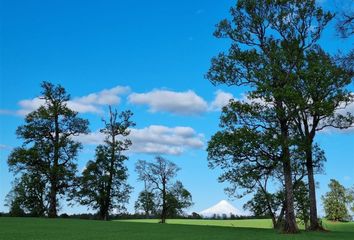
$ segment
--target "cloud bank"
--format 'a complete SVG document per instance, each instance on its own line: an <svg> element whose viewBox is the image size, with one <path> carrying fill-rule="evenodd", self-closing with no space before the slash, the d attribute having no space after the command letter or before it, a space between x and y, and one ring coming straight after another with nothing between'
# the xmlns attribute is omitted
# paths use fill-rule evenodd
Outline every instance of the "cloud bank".
<svg viewBox="0 0 354 240"><path fill-rule="evenodd" d="M74 98L67 103L68 107L77 112L82 113L103 113L102 106L109 105L116 105L120 103L121 99L120 95L127 94L130 90L130 88L125 86L117 86L110 89L105 89L99 92L95 92L81 97ZM18 102L20 109L16 111L0 110L0 114L12 114L24 116L33 111L37 109L46 102L39 97L34 98L22 100Z"/></svg>
<svg viewBox="0 0 354 240"><path fill-rule="evenodd" d="M143 93L133 93L128 96L128 100L131 104L140 105L147 105L150 112L168 112L177 115L197 115L206 112L208 108L207 102L201 97L197 95L194 91L190 90L183 92L178 92L166 90L154 90L149 92Z"/></svg>
<svg viewBox="0 0 354 240"><path fill-rule="evenodd" d="M151 125L144 128L139 129L133 128L129 137L132 142L132 146L129 152L138 153L155 154L159 154L180 155L188 149L201 149L204 145L203 139L204 139L203 135L197 133L193 128L189 127L180 126L174 127L168 127L160 125ZM73 138L78 141L84 144L88 144L95 145L102 144L104 140L104 135L98 131L85 135L81 135Z"/></svg>

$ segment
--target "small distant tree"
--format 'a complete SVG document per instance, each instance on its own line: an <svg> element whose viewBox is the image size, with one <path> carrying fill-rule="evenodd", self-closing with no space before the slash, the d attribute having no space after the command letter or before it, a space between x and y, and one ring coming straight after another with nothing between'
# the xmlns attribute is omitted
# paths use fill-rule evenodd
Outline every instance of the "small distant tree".
<svg viewBox="0 0 354 240"><path fill-rule="evenodd" d="M82 177L79 178L79 189L73 193L82 205L86 205L98 210L99 219L105 220L109 220L109 214L113 209L120 210L125 210L124 204L128 202L131 188L126 182L128 177L127 169L124 163L129 158L123 153L128 150L132 143L127 137L129 136L130 132L129 128L135 125L131 120L132 115L132 111L124 111L119 114L116 110L114 112L110 107L109 111L110 117L108 122L104 120L105 126L100 132L105 135L105 139L104 144L100 145L96 148L96 160L88 162L86 168L83 172Z"/></svg>
<svg viewBox="0 0 354 240"><path fill-rule="evenodd" d="M192 212L192 213L189 217L193 219L202 219L202 216L199 214L195 212Z"/></svg>
<svg viewBox="0 0 354 240"><path fill-rule="evenodd" d="M145 215L146 218L156 214L156 205L155 200L156 202L156 197L154 193L147 190L143 190L145 191L140 192L137 200L135 203L135 208L136 212L143 211Z"/></svg>
<svg viewBox="0 0 354 240"><path fill-rule="evenodd" d="M277 212L280 212L283 205L284 199L283 201L284 196L285 195L281 192L272 193L266 192L260 188L259 188L255 194L254 194L253 198L244 205L244 209L246 209L252 212L254 216L259 217L264 217L266 216L271 218L272 219L273 227L276 228L277 226Z"/></svg>
<svg viewBox="0 0 354 240"><path fill-rule="evenodd" d="M184 189L183 185L179 182L174 183L173 181L177 174L180 169L176 164L163 158L159 156L156 157L156 161L151 163L144 160L139 160L136 165L136 171L139 177L139 180L144 181L147 185L147 189L154 193L157 198L157 207L160 214L160 223L165 223L168 216L176 214L182 209L191 205L191 196L189 192Z"/></svg>
<svg viewBox="0 0 354 240"><path fill-rule="evenodd" d="M296 216L304 225L306 230L309 228L310 212L310 205L308 185L303 182L304 181L299 181L294 189L295 205Z"/></svg>
<svg viewBox="0 0 354 240"><path fill-rule="evenodd" d="M21 205L22 205L19 199L17 198L16 198L12 200L9 205L10 205L9 215L13 217L24 217L26 215L24 210L23 209Z"/></svg>
<svg viewBox="0 0 354 240"><path fill-rule="evenodd" d="M172 187L169 191L167 195L167 216L171 218L176 217L182 214L183 213L183 209L185 209L193 205L191 193L186 189L184 187L182 183L183 182L177 181Z"/></svg>
<svg viewBox="0 0 354 240"><path fill-rule="evenodd" d="M14 209L17 209L21 208L22 211L28 215L34 217L40 217L44 216L48 209L47 210L48 203L46 195L46 185L44 180L40 174L32 173L25 173L18 179L16 179L13 185L13 188L6 198L9 206L16 214L22 212Z"/></svg>
<svg viewBox="0 0 354 240"><path fill-rule="evenodd" d="M331 178L329 186L330 190L330 191L325 194L322 198L323 203L326 216L327 219L334 221L344 221L349 219L350 217L347 207L351 200L347 193L347 189L343 186L337 181Z"/></svg>

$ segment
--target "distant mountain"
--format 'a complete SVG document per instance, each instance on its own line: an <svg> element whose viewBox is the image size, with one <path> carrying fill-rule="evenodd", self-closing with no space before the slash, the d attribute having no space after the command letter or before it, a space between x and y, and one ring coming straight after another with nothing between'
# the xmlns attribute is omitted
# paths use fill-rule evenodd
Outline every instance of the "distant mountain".
<svg viewBox="0 0 354 240"><path fill-rule="evenodd" d="M239 216L244 215L244 213L235 207L227 201L225 200L223 200L211 207L200 212L199 214L204 217L209 218L214 216L215 215L221 216L224 214L226 214L229 218L231 214Z"/></svg>

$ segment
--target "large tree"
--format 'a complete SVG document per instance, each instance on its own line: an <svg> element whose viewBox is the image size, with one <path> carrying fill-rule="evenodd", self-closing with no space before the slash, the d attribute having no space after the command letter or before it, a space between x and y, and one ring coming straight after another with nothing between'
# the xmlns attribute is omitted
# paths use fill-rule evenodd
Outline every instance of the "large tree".
<svg viewBox="0 0 354 240"><path fill-rule="evenodd" d="M243 195L257 191L252 201L246 206L257 214L264 214L269 215L272 219L274 227L279 227L282 222L283 214L285 210L284 199L280 199L279 196L284 197L285 182L281 159L281 143L279 140L280 133L275 116L274 107L255 102L248 103L232 100L228 105L223 108L220 125L222 129L212 136L207 148L208 154L209 166L213 168L219 167L223 170L223 174L218 178L222 182L229 182L231 186L227 188L229 195L242 197ZM291 155L292 181L295 189L307 174L306 165L306 159L302 149L297 146L293 139L291 146ZM317 145L314 145L314 155L313 159L314 169L317 172L321 171L323 162L325 160L323 152ZM268 185L272 185L271 189L273 193L269 191ZM239 192L243 188L245 192Z"/></svg>
<svg viewBox="0 0 354 240"><path fill-rule="evenodd" d="M294 200L290 151L291 140L290 135L290 124L297 112L295 108L287 108L287 103L295 101L299 96L294 86L298 79L297 67L303 62L304 52L315 44L320 37L322 31L333 16L329 13L324 12L321 8L316 5L315 0L306 1L294 0L279 1L275 0L239 0L231 10L232 20L222 20L218 25L215 34L218 37L231 39L231 46L229 52L220 54L212 60L212 65L207 75L208 79L214 84L223 84L240 86L245 85L251 88L250 96L254 98L260 98L274 106L280 133L279 137L281 154L281 161L283 169L285 188L285 197L286 209L284 231L290 233L298 232L294 210Z"/></svg>
<svg viewBox="0 0 354 240"><path fill-rule="evenodd" d="M132 143L128 138L130 131L129 129L136 125L131 119L132 115L132 111L124 111L118 114L117 110L113 111L109 108L109 121L104 121L105 127L99 131L105 135L104 144L100 145L96 148L96 157L94 161L89 161L79 180L78 190L74 194L78 198L80 203L91 207L98 210L99 219L108 220L110 212L114 209L119 210L124 209L124 205L129 199L129 195L131 191L131 187L126 182L128 177L127 168L124 163L129 159L124 153L128 150Z"/></svg>
<svg viewBox="0 0 354 240"><path fill-rule="evenodd" d="M309 191L310 213L310 230L315 230L320 228L318 221L317 214L316 193L314 173L314 143L317 132L329 127L334 128L343 129L351 127L354 122L354 116L344 109L354 100L352 93L345 88L351 83L353 73L337 65L334 59L324 52L319 46L311 49L305 53L304 63L299 69L299 80L296 86L297 91L301 94L297 105L289 105L290 108L298 109L297 117L294 118L294 127L298 138L298 146L305 152Z"/></svg>
<svg viewBox="0 0 354 240"><path fill-rule="evenodd" d="M157 205L156 207L160 214L160 223L166 223L166 218L170 215L175 215L180 212L183 208L189 207L192 203L191 194L183 187L182 183L178 181L174 183L174 178L176 177L177 173L180 169L176 164L162 157L158 156L155 162L148 162L144 160L139 160L136 165L136 171L139 177L139 180L143 181L147 184L147 188L149 192L153 192L156 197L155 204Z"/></svg>
<svg viewBox="0 0 354 240"><path fill-rule="evenodd" d="M26 116L24 125L18 127L16 133L19 138L25 140L22 146L14 149L8 159L9 168L16 173L29 173L34 171L41 175L48 187L46 195L49 202L48 217L57 217L58 197L66 194L66 190L72 185L77 168L76 160L77 154L82 145L78 142L74 141L72 137L80 134L84 134L88 133L88 121L78 117L78 113L68 108L67 104L70 99L70 95L68 95L63 87L59 85L56 86L48 82L43 82L41 86L43 90L40 98L44 103L37 109Z"/></svg>

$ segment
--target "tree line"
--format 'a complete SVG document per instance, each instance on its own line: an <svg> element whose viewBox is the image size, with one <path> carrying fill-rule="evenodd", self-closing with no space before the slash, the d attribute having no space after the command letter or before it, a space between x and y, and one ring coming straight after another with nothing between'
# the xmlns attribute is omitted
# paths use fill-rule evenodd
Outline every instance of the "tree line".
<svg viewBox="0 0 354 240"><path fill-rule="evenodd" d="M352 51L345 57L331 56L319 44L322 33L330 21L334 18L334 14L317 5L315 0L302 1L298 0L239 0L230 11L231 16L217 24L214 36L227 39L231 45L228 51L222 52L211 60L211 66L206 76L214 85L240 86L248 88L247 100L232 100L222 110L220 121L221 130L214 134L208 144L208 159L210 168L220 167L224 171L218 179L222 182L230 182L230 187L226 189L230 195L240 197L250 193L255 193L253 199L244 206L255 212L265 212L271 217L275 228L279 228L288 233L298 233L297 218L309 219L309 230L321 230L318 218L315 175L322 172L326 158L324 152L316 142L316 136L318 132L327 128L345 129L353 126L354 116L349 112L345 111L345 107L352 103L354 95L347 88L352 81L353 75L353 56ZM352 25L341 28L341 33L347 36L352 34Z"/></svg>
<svg viewBox="0 0 354 240"><path fill-rule="evenodd" d="M89 121L79 117L77 113L66 106L71 97L62 86L43 81L41 96L44 102L39 108L28 114L25 118L25 124L17 128L16 134L23 142L22 146L15 148L8 157L8 163L10 170L17 176L13 184L13 188L7 196L7 204L10 208L10 214L15 215L46 216L53 218L57 217L60 206L60 200L68 200L70 205L79 204L89 207L97 212L98 219L108 220L113 211L121 213L125 211L125 207L133 188L127 183L128 171L125 163L128 159L127 152L132 144L129 138L130 129L136 125L132 120L133 113L128 110L119 113L110 107L108 120L103 119L103 126L100 130L104 137L104 142L96 147L94 159L88 161L84 170L78 175L77 162L79 150L83 148L81 143L75 140L75 136L89 133ZM143 160L137 161L136 168L140 180L144 182L145 188L140 194L135 206L137 211L145 211L147 217L152 214L161 218L163 224L166 218L181 214L183 209L193 205L192 196L180 181L173 182L180 168L172 162L162 157L158 156L155 163Z"/></svg>

